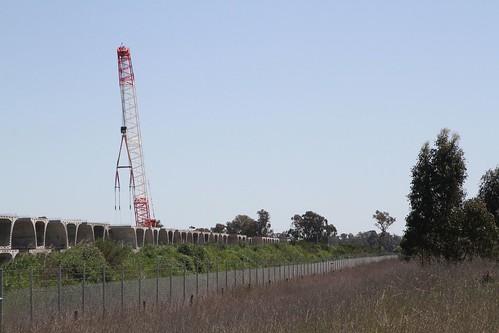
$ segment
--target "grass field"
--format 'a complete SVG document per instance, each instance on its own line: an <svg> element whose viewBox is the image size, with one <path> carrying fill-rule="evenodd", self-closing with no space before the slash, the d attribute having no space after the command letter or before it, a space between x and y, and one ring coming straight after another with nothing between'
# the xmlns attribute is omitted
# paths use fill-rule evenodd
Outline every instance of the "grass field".
<svg viewBox="0 0 499 333"><path fill-rule="evenodd" d="M421 267L414 263L408 263L395 260L365 265L333 273L278 282L269 285L249 288L243 287L228 293L196 297L190 301L173 305L166 303L159 307L142 311L135 309L118 313L109 313L105 316L58 319L51 316L34 324L31 329L6 327L5 332L177 332L499 332L499 263L480 261L455 265L441 264ZM492 277L484 280L484 275Z"/></svg>

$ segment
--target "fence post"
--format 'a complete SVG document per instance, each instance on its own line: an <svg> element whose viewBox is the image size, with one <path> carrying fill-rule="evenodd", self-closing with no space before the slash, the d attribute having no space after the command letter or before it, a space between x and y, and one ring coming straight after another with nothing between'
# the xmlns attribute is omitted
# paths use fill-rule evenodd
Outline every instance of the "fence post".
<svg viewBox="0 0 499 333"><path fill-rule="evenodd" d="M121 267L121 296L120 294L121 309L123 312L124 308L124 281L125 275L124 268L124 264L122 264Z"/></svg>
<svg viewBox="0 0 499 333"><path fill-rule="evenodd" d="M243 257L242 259L242 283L243 287L245 283L245 262Z"/></svg>
<svg viewBox="0 0 499 333"><path fill-rule="evenodd" d="M236 267L237 263L235 259L234 262L232 263L234 263L233 267L234 271L234 289L237 285L237 274L236 276L237 272L236 269L237 265Z"/></svg>
<svg viewBox="0 0 499 333"><path fill-rule="evenodd" d="M219 264L217 260L216 267L216 290L218 293L219 287Z"/></svg>
<svg viewBox="0 0 499 333"><path fill-rule="evenodd" d="M4 269L0 268L0 333L3 333L3 270Z"/></svg>
<svg viewBox="0 0 499 333"><path fill-rule="evenodd" d="M187 265L183 264L184 271L183 278L183 299L185 303L186 295L186 266Z"/></svg>
<svg viewBox="0 0 499 333"><path fill-rule="evenodd" d="M160 266L159 259L157 263L156 278L156 306L158 306L159 302L159 280L160 270Z"/></svg>
<svg viewBox="0 0 499 333"><path fill-rule="evenodd" d="M31 323L33 323L34 317L34 307L33 290L34 279L33 274L33 267L30 267L30 319Z"/></svg>
<svg viewBox="0 0 499 333"><path fill-rule="evenodd" d="M61 311L61 290L62 270L60 265L58 268L58 295L57 299L58 307L58 313L60 317Z"/></svg>
<svg viewBox="0 0 499 333"><path fill-rule="evenodd" d="M252 276L251 263L251 259L248 263L249 275L249 284L251 287L252 280Z"/></svg>
<svg viewBox="0 0 499 333"><path fill-rule="evenodd" d="M259 264L257 259L256 258L254 262L255 278L255 286L258 286L259 278Z"/></svg>
<svg viewBox="0 0 499 333"><path fill-rule="evenodd" d="M206 283L207 291L207 295L209 295L209 277L210 265L211 267L210 262L207 262L206 269L207 267L206 276Z"/></svg>
<svg viewBox="0 0 499 333"><path fill-rule="evenodd" d="M106 270L104 265L102 268L102 297L103 303L103 316L105 315L106 311L106 274Z"/></svg>
<svg viewBox="0 0 499 333"><path fill-rule="evenodd" d="M84 314L85 306L85 288L86 272L86 268L85 264L83 268L82 281L82 307L81 312L82 310L82 315Z"/></svg>
<svg viewBox="0 0 499 333"><path fill-rule="evenodd" d="M259 261L255 260L255 286L258 286L258 262Z"/></svg>
<svg viewBox="0 0 499 333"><path fill-rule="evenodd" d="M196 295L200 294L199 293L199 262L196 261L196 266L195 264L196 272Z"/></svg>
<svg viewBox="0 0 499 333"><path fill-rule="evenodd" d="M169 267L169 298L171 304L172 301L172 265L170 262Z"/></svg>
<svg viewBox="0 0 499 333"><path fill-rule="evenodd" d="M141 308L142 302L142 294L141 296L142 290L142 266L140 262L139 261L138 274L138 297L139 309Z"/></svg>
<svg viewBox="0 0 499 333"><path fill-rule="evenodd" d="M224 277L226 278L225 280L226 284L225 282L226 286L226 292L228 289L228 260L226 260L225 271L226 275L225 273L226 276Z"/></svg>

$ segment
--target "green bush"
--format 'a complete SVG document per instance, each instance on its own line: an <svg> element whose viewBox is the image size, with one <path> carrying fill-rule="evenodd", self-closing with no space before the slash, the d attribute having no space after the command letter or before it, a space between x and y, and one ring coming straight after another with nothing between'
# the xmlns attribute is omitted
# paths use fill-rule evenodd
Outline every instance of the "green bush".
<svg viewBox="0 0 499 333"><path fill-rule="evenodd" d="M4 272L4 282L3 288L6 290L18 289L22 289L29 288L30 284L30 277L29 272L32 267L34 271L40 270L44 265L47 255L43 254L34 255L26 253L17 255L15 259L16 260L12 260L3 266Z"/></svg>
<svg viewBox="0 0 499 333"><path fill-rule="evenodd" d="M190 244L153 246L148 245L137 251L126 245L118 244L110 240L99 240L92 244L81 244L64 251L38 255L22 254L3 266L6 273L4 277L4 288L9 289L28 288L30 283L29 276L29 271L32 266L35 272L35 283L39 284L43 282L45 286L56 285L59 266L62 270L64 284L73 284L80 283L85 268L86 280L90 283L98 283L102 281L102 269L106 269L106 281L119 281L121 277L121 272L124 268L125 279L137 279L139 275L143 278L153 278L159 272L161 276L180 275L184 273L184 267L188 274L195 273L197 268L200 274L208 271L225 270L226 262L230 269L236 268L241 269L244 261L245 268L275 266L301 262L332 259L365 254L365 250L350 246L329 246L322 244L317 245L307 242L260 244L209 244L202 246Z"/></svg>
<svg viewBox="0 0 499 333"><path fill-rule="evenodd" d="M65 275L65 280L67 284L76 283L82 279L84 270L86 279L90 283L102 282L102 272L104 268L111 273L108 263L102 252L93 244L82 244L61 252L56 252L49 256L50 260L49 268L50 267L57 269L61 267L62 271ZM107 281L111 281L112 277L110 273L106 278Z"/></svg>
<svg viewBox="0 0 499 333"><path fill-rule="evenodd" d="M114 268L122 267L121 266L125 261L133 252L132 248L128 245L118 244L112 240L109 239L105 240L97 240L94 245L100 250L108 264Z"/></svg>

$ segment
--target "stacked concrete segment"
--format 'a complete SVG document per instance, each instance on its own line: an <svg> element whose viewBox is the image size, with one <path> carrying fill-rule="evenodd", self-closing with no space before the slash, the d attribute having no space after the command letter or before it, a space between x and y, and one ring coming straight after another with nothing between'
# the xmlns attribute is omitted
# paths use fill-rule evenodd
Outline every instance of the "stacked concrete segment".
<svg viewBox="0 0 499 333"><path fill-rule="evenodd" d="M47 252L53 250L63 250L82 242L91 242L97 239L105 239L109 225L101 223L92 223L84 221L74 220L50 220L44 217L32 218L28 217L6 216L0 216L0 262L8 261L21 252L37 253L38 252Z"/></svg>
<svg viewBox="0 0 499 333"><path fill-rule="evenodd" d="M0 263L7 262L18 254L19 250L12 249L12 229L14 221L13 217L9 216L4 216L0 215Z"/></svg>
<svg viewBox="0 0 499 333"><path fill-rule="evenodd" d="M97 223L78 220L55 219L51 220L44 217L20 217L8 215L0 215L0 263L8 261L21 252L33 253L65 250L81 243L91 242L101 239L110 239L130 246L134 249L138 249L148 245L162 245L181 244L185 243L199 245L211 243L225 244L252 243L257 244L279 242L278 238L260 237L249 237L237 234L215 233L207 231L187 230L156 228L148 228L133 226L113 226L103 223Z"/></svg>
<svg viewBox="0 0 499 333"><path fill-rule="evenodd" d="M282 241L281 239L272 237L251 237L251 242L254 244L265 244L278 243Z"/></svg>
<svg viewBox="0 0 499 333"><path fill-rule="evenodd" d="M191 244L200 245L211 243L225 244L251 241L251 239L241 235L231 235L224 233L218 233L190 230L155 228L147 228L131 226L109 226L108 231L109 238L117 242L126 244L135 249L148 245L170 245L187 243Z"/></svg>

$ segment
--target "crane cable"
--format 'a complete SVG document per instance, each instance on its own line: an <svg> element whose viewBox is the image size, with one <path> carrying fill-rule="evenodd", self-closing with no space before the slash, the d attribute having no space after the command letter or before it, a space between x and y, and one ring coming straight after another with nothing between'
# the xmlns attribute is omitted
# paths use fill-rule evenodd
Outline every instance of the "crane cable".
<svg viewBox="0 0 499 333"><path fill-rule="evenodd" d="M152 212L152 216L155 220L155 213L153 201L152 194L152 192L149 180L147 178L148 189L150 201L149 201L151 206Z"/></svg>

